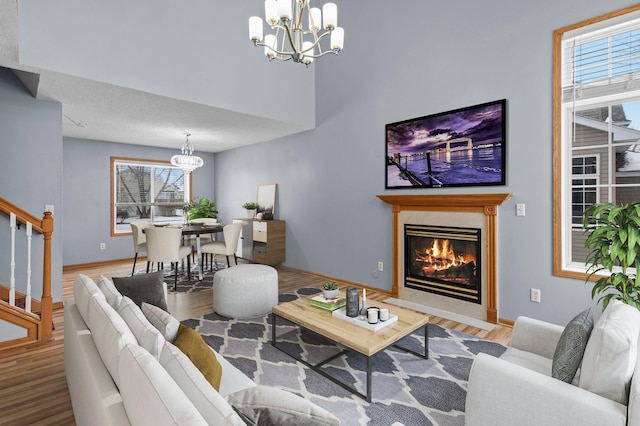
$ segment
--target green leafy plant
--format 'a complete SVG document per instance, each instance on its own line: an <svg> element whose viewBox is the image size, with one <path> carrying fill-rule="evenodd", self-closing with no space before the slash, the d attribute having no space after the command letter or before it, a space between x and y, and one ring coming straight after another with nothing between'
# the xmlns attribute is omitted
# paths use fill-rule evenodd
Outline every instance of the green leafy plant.
<svg viewBox="0 0 640 426"><path fill-rule="evenodd" d="M243 204L242 207L247 210L257 210L259 206L258 203L254 202L247 202Z"/></svg>
<svg viewBox="0 0 640 426"><path fill-rule="evenodd" d="M191 220L201 218L217 218L218 210L217 210L215 201L210 201L207 197L203 197L199 199L195 198L192 202L188 204L185 208L187 211L188 216L188 220Z"/></svg>
<svg viewBox="0 0 640 426"><path fill-rule="evenodd" d="M596 295L602 294L597 303L602 302L605 309L611 299L618 299L625 303L640 309L640 279L638 274L630 274L627 269L634 268L637 272L640 265L639 253L640 245L640 203L635 202L620 205L609 203L595 203L584 212L583 219L583 228L588 236L584 246L591 250L585 261L588 273L587 282L594 278L592 297L595 301ZM604 271L605 275L598 278Z"/></svg>
<svg viewBox="0 0 640 426"><path fill-rule="evenodd" d="M331 290L336 290L338 289L338 285L334 282L328 282L324 284L323 285L322 289L330 291Z"/></svg>

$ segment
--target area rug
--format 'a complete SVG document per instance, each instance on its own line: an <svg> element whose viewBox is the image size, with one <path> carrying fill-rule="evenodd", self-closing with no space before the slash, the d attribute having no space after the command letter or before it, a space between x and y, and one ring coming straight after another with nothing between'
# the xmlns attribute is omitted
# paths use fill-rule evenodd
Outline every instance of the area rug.
<svg viewBox="0 0 640 426"><path fill-rule="evenodd" d="M258 384L277 387L294 393L328 410L341 419L343 425L375 425L388 426L398 421L408 426L419 425L464 425L464 410L468 376L474 358L480 351L498 357L506 348L502 345L432 324L428 325L429 359L423 359L395 348L390 348L374 356L372 360L372 402L369 403L322 376L271 345L271 315L243 320L225 318L214 313L182 322L199 331L207 343ZM297 326L279 319L277 323L278 346L312 363L325 359L337 350L333 344L314 333L300 330ZM347 355L337 358L322 368L364 393L366 384L366 361L362 355L347 350ZM419 352L424 349L424 338L421 331L398 342L403 346ZM280 295L280 303L320 292L313 288L302 288L295 293Z"/></svg>
<svg viewBox="0 0 640 426"><path fill-rule="evenodd" d="M180 266L178 269L178 281L177 286L174 286L175 281L174 276L174 271L171 270L170 266L165 265L163 271L165 279L169 292L189 293L196 292L212 288L213 280L216 270L209 271L208 265L204 271L202 280L198 280L198 265L191 265L191 280L188 279L187 271ZM226 262L218 262L218 270L226 269L227 267ZM145 268L135 271L136 275L146 273L146 265ZM149 271L154 271L157 269L153 269Z"/></svg>

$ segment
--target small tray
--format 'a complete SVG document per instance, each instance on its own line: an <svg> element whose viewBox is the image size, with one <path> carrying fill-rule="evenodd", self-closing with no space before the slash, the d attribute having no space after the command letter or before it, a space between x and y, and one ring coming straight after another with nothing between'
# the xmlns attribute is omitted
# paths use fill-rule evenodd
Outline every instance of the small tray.
<svg viewBox="0 0 640 426"><path fill-rule="evenodd" d="M379 321L375 324L371 324L360 316L356 317L350 317L346 315L346 307L335 310L332 313L333 316L346 321L367 329L373 331L377 331L393 323L397 322L398 318L397 315L390 313L388 320L384 321Z"/></svg>

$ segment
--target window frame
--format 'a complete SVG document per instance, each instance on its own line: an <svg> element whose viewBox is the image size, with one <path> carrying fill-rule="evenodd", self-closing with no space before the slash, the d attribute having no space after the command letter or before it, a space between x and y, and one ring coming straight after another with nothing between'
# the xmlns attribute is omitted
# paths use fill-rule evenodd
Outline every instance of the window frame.
<svg viewBox="0 0 640 426"><path fill-rule="evenodd" d="M572 173L565 173L564 167L571 167L571 162L573 146L565 150L563 145L565 138L564 132L567 124L570 120L562 101L562 63L563 59L562 52L563 37L567 33L589 26L606 21L640 10L640 3L611 12L555 30L553 34L553 86L552 90L553 98L553 197L554 201L553 210L553 274L556 276L586 280L587 276L586 269L578 270L570 266L571 261L567 248L571 242L567 242L563 231L567 225L570 233L572 228L571 211L572 203L570 187L565 180L572 177ZM613 175L609 175L609 184ZM592 276L594 281L598 276Z"/></svg>
<svg viewBox="0 0 640 426"><path fill-rule="evenodd" d="M120 232L116 232L117 220L117 213L115 193L116 163L130 163L142 165L147 165L151 167L156 166L166 166L178 169L178 167L172 166L170 162L165 160L161 160L136 158L111 156L110 161L110 234L112 237L127 236L133 235L131 231ZM184 173L184 191L186 196L185 203L192 201L192 173Z"/></svg>

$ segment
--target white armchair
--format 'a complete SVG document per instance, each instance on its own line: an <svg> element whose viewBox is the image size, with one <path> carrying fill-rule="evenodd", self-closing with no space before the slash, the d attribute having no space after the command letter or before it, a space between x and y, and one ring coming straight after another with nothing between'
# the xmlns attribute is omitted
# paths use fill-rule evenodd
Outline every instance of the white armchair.
<svg viewBox="0 0 640 426"><path fill-rule="evenodd" d="M597 394L578 386L579 376L575 378L572 384L566 383L551 376L552 365L555 349L564 328L559 326L520 316L514 326L511 345L499 359L482 353L476 357L470 373L466 400L465 421L466 426L487 426L514 425L523 426L558 425L565 426L640 425L640 374L633 376L631 380L628 406ZM636 354L635 363L635 372L640 371L640 363ZM577 372L584 378L584 362L582 371ZM594 328L588 345L592 343ZM605 327L598 322L595 327ZM636 331L635 340L639 339Z"/></svg>

